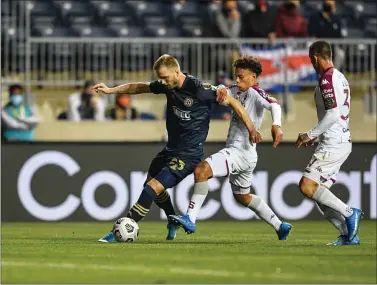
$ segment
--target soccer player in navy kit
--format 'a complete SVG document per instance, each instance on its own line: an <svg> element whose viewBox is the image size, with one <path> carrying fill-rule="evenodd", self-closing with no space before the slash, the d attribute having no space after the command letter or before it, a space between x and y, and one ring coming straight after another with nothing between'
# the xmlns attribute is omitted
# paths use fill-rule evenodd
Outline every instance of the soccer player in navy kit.
<svg viewBox="0 0 377 285"><path fill-rule="evenodd" d="M165 190L173 187L194 171L196 165L202 160L204 153L204 143L208 134L212 102L216 102L216 87L203 83L193 76L181 72L178 61L170 55L162 55L154 64L153 68L160 79L149 83L131 83L110 88L103 83L98 84L92 88L96 91L108 94L139 94L146 93L165 94L167 99L167 109L166 126L168 133L168 140L167 145L153 160L148 171L148 176L141 194L138 200L131 208L126 216L138 222L148 214L153 201L164 210L167 217L175 214L169 193ZM226 100L220 104L229 105L247 127L250 141L255 142L258 134L248 114L239 101L228 95ZM179 227L168 220L168 240L175 239L176 231ZM98 241L102 242L114 242L114 236L111 232Z"/></svg>

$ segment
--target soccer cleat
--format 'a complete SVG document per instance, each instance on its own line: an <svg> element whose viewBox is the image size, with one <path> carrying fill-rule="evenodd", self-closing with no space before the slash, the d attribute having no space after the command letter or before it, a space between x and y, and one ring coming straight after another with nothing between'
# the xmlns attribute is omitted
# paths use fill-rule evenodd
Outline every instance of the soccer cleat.
<svg viewBox="0 0 377 285"><path fill-rule="evenodd" d="M277 233L279 240L287 240L289 234L292 229L292 225L288 223L282 222L278 231L277 232Z"/></svg>
<svg viewBox="0 0 377 285"><path fill-rule="evenodd" d="M181 225L187 234L191 234L195 232L196 230L196 224L191 221L188 215L181 216L179 215L170 215L169 217L171 220L173 222L180 227Z"/></svg>
<svg viewBox="0 0 377 285"><path fill-rule="evenodd" d="M359 226L360 221L363 215L363 213L360 209L354 208L352 208L353 212L353 214L349 217L345 218L348 232L348 241L352 241L355 236L356 236L358 232Z"/></svg>
<svg viewBox="0 0 377 285"><path fill-rule="evenodd" d="M111 243L116 242L115 237L113 233L114 232L110 232L103 237L98 240L98 242L107 243Z"/></svg>
<svg viewBox="0 0 377 285"><path fill-rule="evenodd" d="M360 245L360 240L358 236L356 235L351 241L347 242L346 246L347 245Z"/></svg>
<svg viewBox="0 0 377 285"><path fill-rule="evenodd" d="M348 243L348 239L347 235L340 235L336 241L331 242L326 245L331 246L335 246L346 245L347 241Z"/></svg>
<svg viewBox="0 0 377 285"><path fill-rule="evenodd" d="M350 241L348 241L348 236L346 235L340 235L336 241L329 243L326 245L333 246L351 245L358 245L360 244L360 240L358 236L357 235Z"/></svg>
<svg viewBox="0 0 377 285"><path fill-rule="evenodd" d="M168 234L166 238L166 240L174 240L176 236L176 233L180 226L175 223L175 222L171 220L170 215L168 218L167 230L168 228Z"/></svg>

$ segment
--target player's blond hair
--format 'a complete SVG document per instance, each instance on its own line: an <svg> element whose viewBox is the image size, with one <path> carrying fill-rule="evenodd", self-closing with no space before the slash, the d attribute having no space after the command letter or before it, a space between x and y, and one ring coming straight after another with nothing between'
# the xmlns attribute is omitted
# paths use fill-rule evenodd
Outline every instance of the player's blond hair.
<svg viewBox="0 0 377 285"><path fill-rule="evenodd" d="M160 69L162 67L171 68L175 68L179 70L180 70L180 66L176 58L168 54L165 54L161 56L154 62L153 69L156 71Z"/></svg>

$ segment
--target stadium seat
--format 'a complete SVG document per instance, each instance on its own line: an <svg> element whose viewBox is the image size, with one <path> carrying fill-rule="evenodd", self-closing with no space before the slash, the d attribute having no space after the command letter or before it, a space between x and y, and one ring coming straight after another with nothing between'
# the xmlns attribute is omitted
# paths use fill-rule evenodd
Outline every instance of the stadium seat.
<svg viewBox="0 0 377 285"><path fill-rule="evenodd" d="M27 8L30 12L31 17L38 16L36 15L43 16L47 16L56 15L58 11L52 2L48 1L40 0L35 0L33 1L28 1L26 5Z"/></svg>
<svg viewBox="0 0 377 285"><path fill-rule="evenodd" d="M8 15L6 16L11 16L13 11L12 12L12 8L11 1L9 0L5 0L1 1L1 15L2 17Z"/></svg>
<svg viewBox="0 0 377 285"><path fill-rule="evenodd" d="M149 16L144 18L144 25L146 26L163 25L167 25L169 21L168 20L166 17L158 16Z"/></svg>
<svg viewBox="0 0 377 285"><path fill-rule="evenodd" d="M73 30L80 36L83 37L102 37L100 38L112 37L116 36L113 31L107 28L95 26L87 25L72 25Z"/></svg>
<svg viewBox="0 0 377 285"><path fill-rule="evenodd" d="M46 24L47 25L41 25L35 26L32 30L32 34L33 36L48 37L68 37L77 36L77 35L74 31L69 28L65 27L54 26Z"/></svg>
<svg viewBox="0 0 377 285"><path fill-rule="evenodd" d="M95 1L90 1L95 8L96 6L97 12L98 10L99 15L108 17L111 16L119 17L120 16L127 16L132 17L133 13L134 15L134 10L132 9L127 9L123 2L124 1L115 1L117 0L109 1L101 1L93 0Z"/></svg>
<svg viewBox="0 0 377 285"><path fill-rule="evenodd" d="M167 37L169 38L180 37L182 34L178 28L175 28L163 26L154 25L152 26L147 26L146 29L147 34L152 37Z"/></svg>
<svg viewBox="0 0 377 285"><path fill-rule="evenodd" d="M250 11L255 9L255 6L254 1L243 0L239 0L238 3L238 8L242 14L244 14Z"/></svg>
<svg viewBox="0 0 377 285"><path fill-rule="evenodd" d="M346 7L350 7L357 17L371 17L375 18L377 14L377 6L376 2L372 2L354 1L345 1L345 5Z"/></svg>
<svg viewBox="0 0 377 285"><path fill-rule="evenodd" d="M117 25L130 26L135 25L133 18L128 16L104 16L103 18L107 24L108 25Z"/></svg>
<svg viewBox="0 0 377 285"><path fill-rule="evenodd" d="M202 11L202 10L200 6L202 5L194 2L186 2L183 4L179 3L174 3L171 8L172 10L172 14L174 18L178 18L181 16L188 16L186 15L193 16L200 16Z"/></svg>
<svg viewBox="0 0 377 285"><path fill-rule="evenodd" d="M362 29L350 27L346 29L346 37L351 38L363 38L364 36L364 30Z"/></svg>
<svg viewBox="0 0 377 285"><path fill-rule="evenodd" d="M154 2L144 1L125 1L125 4L128 9L132 9L135 11L135 15L143 22L144 22L146 18L153 16L157 16L165 18L167 22L171 23L171 10L170 5L162 3L157 2L159 1Z"/></svg>
<svg viewBox="0 0 377 285"><path fill-rule="evenodd" d="M110 24L108 27L114 32L116 36L121 37L143 37L145 33L143 28L139 26L126 26L122 24Z"/></svg>
<svg viewBox="0 0 377 285"><path fill-rule="evenodd" d="M88 2L84 1L64 1L54 0L54 2L56 6L60 7L62 15L65 16L75 15L78 16L93 16L96 14L95 7Z"/></svg>
<svg viewBox="0 0 377 285"><path fill-rule="evenodd" d="M180 17L180 25L198 25L202 26L203 24L203 18L196 16L187 16L189 15Z"/></svg>
<svg viewBox="0 0 377 285"><path fill-rule="evenodd" d="M369 18L371 19L367 19L367 21L365 23L365 27L366 37L370 37L375 38L377 37L377 19L375 18Z"/></svg>
<svg viewBox="0 0 377 285"><path fill-rule="evenodd" d="M305 5L315 10L320 11L322 8L323 2L315 0L310 0L312 1L306 1L302 4Z"/></svg>
<svg viewBox="0 0 377 285"><path fill-rule="evenodd" d="M69 15L68 17L67 15L66 21L69 25L73 26L82 25L91 25L95 23L94 19L92 16L78 15Z"/></svg>
<svg viewBox="0 0 377 285"><path fill-rule="evenodd" d="M203 34L203 28L201 25L191 24L185 24L182 26L183 34L184 36L189 37L201 37Z"/></svg>

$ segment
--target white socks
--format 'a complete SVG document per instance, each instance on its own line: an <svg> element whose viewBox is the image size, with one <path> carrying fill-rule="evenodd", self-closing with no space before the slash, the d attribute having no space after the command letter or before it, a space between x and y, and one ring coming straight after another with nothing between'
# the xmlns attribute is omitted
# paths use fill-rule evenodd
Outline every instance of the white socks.
<svg viewBox="0 0 377 285"><path fill-rule="evenodd" d="M338 229L341 235L348 235L348 232L346 222L344 216L343 216L339 213L333 210L326 206L319 204L316 201L316 204L318 208L322 215L332 223L336 229Z"/></svg>
<svg viewBox="0 0 377 285"><path fill-rule="evenodd" d="M206 181L204 182L199 182L195 183L194 188L194 192L189 203L189 206L186 214L189 216L190 220L194 223L196 222L196 219L203 204L205 199L208 194L208 182Z"/></svg>
<svg viewBox="0 0 377 285"><path fill-rule="evenodd" d="M320 185L319 185L312 198L312 199L316 201L320 204L324 205L332 209L341 214L345 217L350 217L353 213L353 212L352 208L347 205L339 199L328 189Z"/></svg>
<svg viewBox="0 0 377 285"><path fill-rule="evenodd" d="M282 223L278 217L276 215L261 197L256 195L252 195L252 199L248 207L249 208L255 212L259 217L272 226L277 231L279 230L280 226Z"/></svg>

